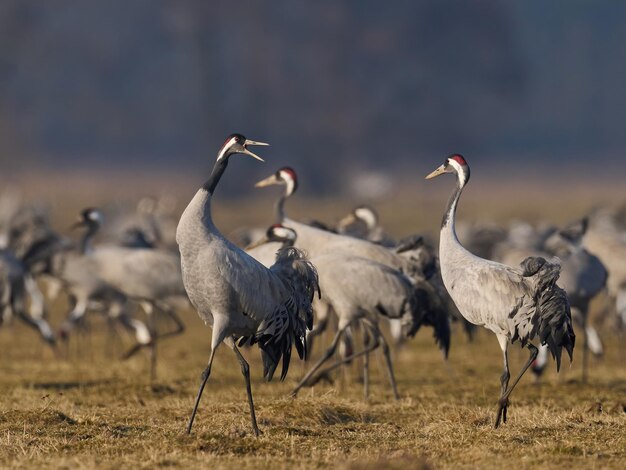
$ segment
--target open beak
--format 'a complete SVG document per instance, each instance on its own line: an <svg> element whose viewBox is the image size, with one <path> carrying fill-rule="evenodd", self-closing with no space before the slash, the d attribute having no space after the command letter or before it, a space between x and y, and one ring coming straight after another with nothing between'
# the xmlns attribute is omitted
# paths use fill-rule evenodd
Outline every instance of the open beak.
<svg viewBox="0 0 626 470"><path fill-rule="evenodd" d="M267 236L264 236L259 239L251 243L247 246L245 248L246 251L251 250L257 247L265 244L269 242L270 241Z"/></svg>
<svg viewBox="0 0 626 470"><path fill-rule="evenodd" d="M244 153L264 163L264 159L263 159L251 151L246 147L251 146L269 146L270 144L262 142L254 141L246 139L246 140L243 145L243 153Z"/></svg>
<svg viewBox="0 0 626 470"><path fill-rule="evenodd" d="M256 183L255 186L257 188L261 188L266 187L272 185L277 185L282 183L282 181L278 178L277 178L276 174L272 174L272 175Z"/></svg>
<svg viewBox="0 0 626 470"><path fill-rule="evenodd" d="M441 175L442 174L446 172L445 167L446 166L442 164L442 165L432 172L425 177L425 179L431 179Z"/></svg>

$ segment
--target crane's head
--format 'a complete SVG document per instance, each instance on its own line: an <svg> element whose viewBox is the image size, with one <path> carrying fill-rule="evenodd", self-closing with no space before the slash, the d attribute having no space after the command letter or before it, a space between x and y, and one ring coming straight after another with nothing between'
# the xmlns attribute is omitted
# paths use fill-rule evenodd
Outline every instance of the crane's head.
<svg viewBox="0 0 626 470"><path fill-rule="evenodd" d="M280 242L280 243L293 245L297 239L297 235L294 229L286 227L281 224L275 224L267 229L266 236L270 242Z"/></svg>
<svg viewBox="0 0 626 470"><path fill-rule="evenodd" d="M462 187L469 181L470 175L470 169L464 157L459 154L450 155L443 164L424 178L427 179L431 179L446 173L456 173L458 179Z"/></svg>
<svg viewBox="0 0 626 470"><path fill-rule="evenodd" d="M90 207L91 208L84 208L79 215L78 219L72 226L72 228L76 228L85 226L90 227L100 227L104 220L103 214L99 209Z"/></svg>
<svg viewBox="0 0 626 470"><path fill-rule="evenodd" d="M235 133L228 136L218 154L217 160L219 161L227 158L234 154L245 154L263 162L263 159L248 149L248 146L269 146L269 144L267 143L250 140L240 134Z"/></svg>
<svg viewBox="0 0 626 470"><path fill-rule="evenodd" d="M378 225L378 215L376 211L370 206L366 205L362 205L357 207L353 210L354 217L359 220L366 224L368 228L373 229Z"/></svg>
<svg viewBox="0 0 626 470"><path fill-rule="evenodd" d="M250 250L259 246L272 242L276 242L280 243L284 246L293 246L297 238L297 234L293 229L286 227L281 224L274 224L268 228L265 235L258 240L252 243L246 247L246 250Z"/></svg>
<svg viewBox="0 0 626 470"><path fill-rule="evenodd" d="M255 184L255 187L260 188L272 185L282 185L286 186L286 195L289 196L297 190L298 186L298 180L296 172L290 167L282 167L273 174Z"/></svg>

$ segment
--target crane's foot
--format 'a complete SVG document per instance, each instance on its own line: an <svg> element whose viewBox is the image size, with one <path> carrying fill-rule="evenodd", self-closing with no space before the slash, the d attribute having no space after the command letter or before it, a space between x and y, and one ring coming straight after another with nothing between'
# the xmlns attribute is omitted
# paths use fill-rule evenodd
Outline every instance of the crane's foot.
<svg viewBox="0 0 626 470"><path fill-rule="evenodd" d="M506 423L507 419L507 412L509 403L508 398L500 398L498 405L498 410L496 416L496 420L494 426L495 430L499 427L500 423Z"/></svg>

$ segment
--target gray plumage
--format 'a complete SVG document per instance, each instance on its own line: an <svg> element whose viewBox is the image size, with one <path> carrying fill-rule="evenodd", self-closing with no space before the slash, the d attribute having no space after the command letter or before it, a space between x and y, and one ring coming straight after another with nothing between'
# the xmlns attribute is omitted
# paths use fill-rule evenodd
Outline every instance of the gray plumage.
<svg viewBox="0 0 626 470"><path fill-rule="evenodd" d="M158 339L182 334L185 326L169 303L172 298L187 298L182 279L180 260L177 254L160 249L146 248L132 248L115 245L104 245L92 246L91 239L99 230L103 220L101 212L96 209L90 208L83 211L81 224L88 226L87 239L82 241L84 255L79 261L87 265L92 275L128 298L140 302L149 317L150 329L150 341L141 340L125 354L125 358L131 357L142 347L150 345L151 349L151 377L156 378L156 343ZM171 331L163 333L156 330L154 315L155 311L161 312L175 324Z"/></svg>
<svg viewBox="0 0 626 470"><path fill-rule="evenodd" d="M451 198L443 219L440 236L440 263L443 282L462 315L472 323L483 326L496 334L504 356L505 369L501 379L502 389L495 425L499 426L501 419L506 422L509 395L519 380L537 356L537 349L531 342L536 339L542 344L546 344L560 367L561 349L566 349L571 360L575 340L568 301L565 292L556 285L560 269L558 264L541 258L527 258L518 269L477 257L470 253L459 243L455 231L455 213L460 195L470 176L469 168L464 158L457 154L446 159L445 163L428 175L427 179L446 173L454 173L457 178L457 186ZM508 358L507 354L508 344L518 340L531 350L530 357L513 384L509 388Z"/></svg>
<svg viewBox="0 0 626 470"><path fill-rule="evenodd" d="M304 385L311 385L331 370L361 355L365 355L364 385L367 397L368 387L367 360L369 352L382 345L394 394L398 398L397 389L387 343L378 326L379 317L398 320L402 322L405 334L413 335L424 321L423 316L430 314L430 310L437 307L427 304L429 296L426 290L430 288L426 282L415 289L407 277L398 271L369 259L341 253L332 254L328 253L310 259L320 272L320 284L322 295L315 309L325 312L330 306L338 318L338 331L332 344L317 363L312 367L292 392L294 396ZM367 345L362 352L352 354L334 364L324 371L316 375L321 366L333 356L340 340L346 335L350 326L354 326L358 322L365 322L366 333L372 335L373 343ZM297 234L293 229L277 224L268 229L266 240L280 242L283 246L292 246L297 240Z"/></svg>
<svg viewBox="0 0 626 470"><path fill-rule="evenodd" d="M249 377L249 366L240 354L234 341L241 338L247 341L257 342L263 353L265 377L269 380L281 359L283 363L282 379L287 372L291 354L291 347L295 342L299 355L304 356L306 327L312 324L312 294L317 288L317 273L301 252L293 249L281 252L271 268L267 268L225 238L213 223L211 215L211 201L213 193L227 166L229 157L236 153L245 153L257 158L246 146L258 144L238 134L229 136L220 151L211 175L205 184L195 195L181 216L176 236L180 251L184 286L193 305L202 319L212 327L211 356L201 384L188 428L190 432L202 391L208 379L216 348L224 341L233 349L241 365L246 382L253 430L258 435Z"/></svg>
<svg viewBox="0 0 626 470"><path fill-rule="evenodd" d="M626 299L626 239L623 232L617 227L613 216L605 211L599 211L589 216L589 226L583 239L583 246L601 260L608 272L607 288L610 299L614 302L616 313L623 327L626 326L626 302L622 299Z"/></svg>
<svg viewBox="0 0 626 470"><path fill-rule="evenodd" d="M546 238L544 230L536 234L529 225L525 230L526 236L522 237L518 235L515 240L500 244L496 249L502 256L501 261L510 266L516 265L527 256L558 257L561 268L560 275L557 284L566 291L573 317L581 326L584 333L583 356L583 381L586 381L588 366L588 352L591 345L594 353L601 354L602 346L598 334L593 326L589 324L589 305L592 299L605 288L608 274L602 262L582 246L582 241L587 228L587 219L582 219L561 230L555 230ZM533 365L532 371L538 376L543 372L546 364L547 356L541 347L537 361Z"/></svg>
<svg viewBox="0 0 626 470"><path fill-rule="evenodd" d="M0 322L3 321L3 310L8 309L9 312L14 315L39 333L42 339L54 347L55 341L55 336L49 324L44 317L42 311L34 315L27 310L27 299L29 291L29 283L28 279L29 275L20 260L7 250L0 250ZM31 310L35 301L31 300Z"/></svg>
<svg viewBox="0 0 626 470"><path fill-rule="evenodd" d="M426 282L424 271L424 266L409 257L403 257L383 246L361 239L334 233L292 220L285 215L284 205L287 199L294 193L298 186L297 176L293 168L285 167L280 169L272 175L257 183L255 187L263 187L271 185L282 185L284 189L276 204L276 219L283 225L294 230L297 234L296 247L301 248L313 259L326 255L343 255L367 259L388 267L400 272L409 279L416 290ZM443 309L430 309L424 305L424 310L430 313L421 317L424 325L433 326L436 339L446 354L450 341L450 332L447 314ZM269 243L254 252L257 259L264 263L268 262L271 253L275 251L280 245L276 243ZM429 288L425 288L420 291L420 295L414 295L418 300L426 298L423 293L427 291L429 296L437 296L436 290ZM368 279L355 277L353 282L361 282L368 286ZM441 303L440 299L429 299L428 305ZM325 273L319 273L323 277Z"/></svg>

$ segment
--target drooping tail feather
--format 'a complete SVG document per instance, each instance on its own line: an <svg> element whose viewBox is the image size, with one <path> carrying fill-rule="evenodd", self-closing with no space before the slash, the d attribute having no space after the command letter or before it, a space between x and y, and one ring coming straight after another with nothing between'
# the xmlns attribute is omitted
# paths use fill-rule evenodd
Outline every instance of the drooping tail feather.
<svg viewBox="0 0 626 470"><path fill-rule="evenodd" d="M555 284L560 274L560 265L546 260L541 257L529 257L522 262L523 276L535 278L536 284L534 295L534 299L536 303L536 314L532 322L536 322L536 330L541 344L547 346L556 362L558 372L560 368L562 348L567 351L571 363L575 341L575 335L573 329L569 302L565 291Z"/></svg>
<svg viewBox="0 0 626 470"><path fill-rule="evenodd" d="M414 295L410 304L411 312L411 324L407 332L407 336L414 336L422 325L433 327L433 335L437 343L447 359L450 346L450 338L451 334L448 314L442 306L441 300L439 299L435 290L426 281L422 281L414 287Z"/></svg>
<svg viewBox="0 0 626 470"><path fill-rule="evenodd" d="M251 338L245 337L240 340L240 344L248 342L251 344L258 343L261 350L264 367L264 376L267 381L271 380L278 365L282 358L281 382L286 376L289 368L292 347L294 343L300 359L306 359L306 332L313 328L313 310L312 303L315 293L319 291L319 283L317 271L313 265L308 261L304 252L292 247L287 247L278 251L276 262L270 269L285 281L285 285L291 287L291 296L274 310L259 326L255 335Z"/></svg>

